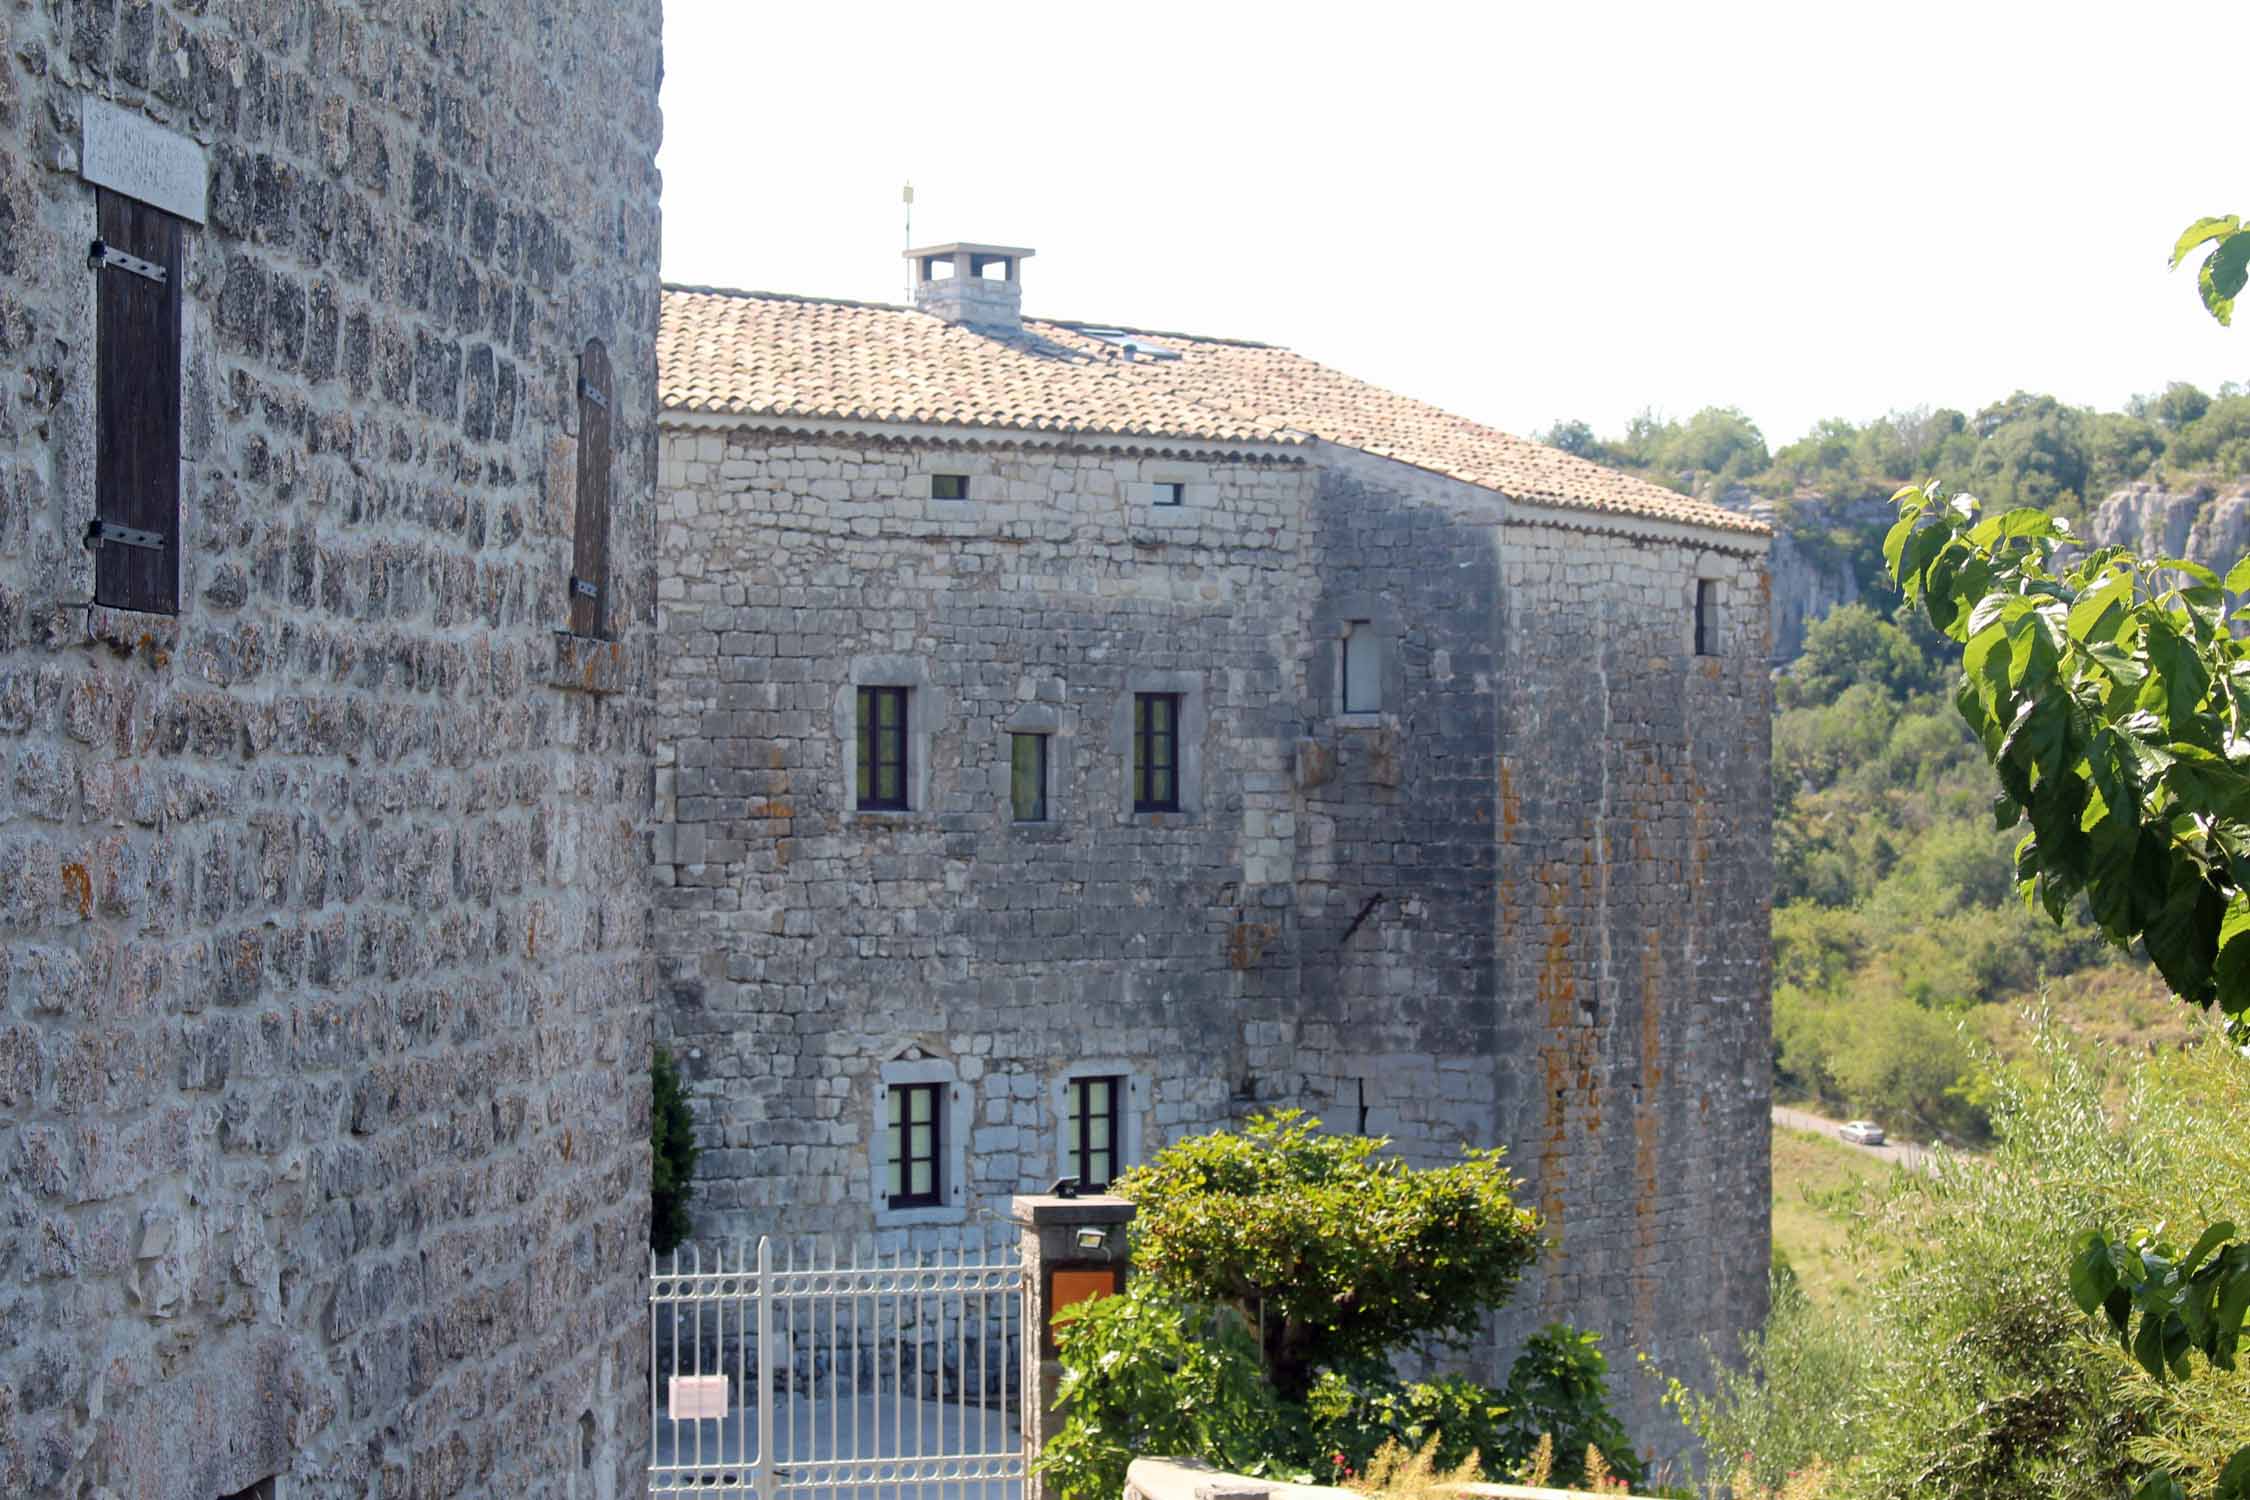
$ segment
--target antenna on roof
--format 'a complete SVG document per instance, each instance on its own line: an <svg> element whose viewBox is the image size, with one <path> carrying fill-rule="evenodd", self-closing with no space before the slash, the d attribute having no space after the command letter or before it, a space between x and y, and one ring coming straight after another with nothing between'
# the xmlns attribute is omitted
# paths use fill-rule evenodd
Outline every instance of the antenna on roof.
<svg viewBox="0 0 2250 1500"><path fill-rule="evenodd" d="M913 245L912 214L914 199L913 187L910 180L903 185L902 200L904 207L904 237L902 243L902 252L910 251ZM906 278L906 300L911 303L913 299L913 269L909 260Z"/></svg>

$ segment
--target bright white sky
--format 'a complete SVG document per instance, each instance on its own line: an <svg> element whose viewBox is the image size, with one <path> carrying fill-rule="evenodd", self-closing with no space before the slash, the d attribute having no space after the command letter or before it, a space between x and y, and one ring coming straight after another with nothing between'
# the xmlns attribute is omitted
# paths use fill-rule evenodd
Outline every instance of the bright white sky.
<svg viewBox="0 0 2250 1500"><path fill-rule="evenodd" d="M915 243L977 240L1037 248L1024 270L1027 313L1265 340L1520 434L1573 415L1610 434L1644 406L1682 417L1707 404L1742 406L1778 448L1817 420L1925 403L1973 409L2021 387L2106 407L2179 378L2206 386L2250 376L2250 327L2220 330L2165 259L2180 228L2203 213L2250 212L2250 174L2237 143L2240 15L2234 6L1946 3L1715 5L1300 3L780 4L756 0L667 0L663 265L667 280L894 302L904 299L901 184L913 181Z"/></svg>

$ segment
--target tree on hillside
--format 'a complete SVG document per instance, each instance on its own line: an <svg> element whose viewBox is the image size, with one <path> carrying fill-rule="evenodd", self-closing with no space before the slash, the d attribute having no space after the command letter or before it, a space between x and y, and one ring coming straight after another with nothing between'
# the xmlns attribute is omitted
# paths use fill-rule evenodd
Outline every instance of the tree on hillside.
<svg viewBox="0 0 2250 1500"><path fill-rule="evenodd" d="M1535 440L1575 456L1594 458L1601 444L1588 423L1576 419L1559 419L1543 432L1535 434Z"/></svg>
<svg viewBox="0 0 2250 1500"><path fill-rule="evenodd" d="M2229 475L2242 474L2250 463L2250 396L2223 396L2209 403L2204 412L2178 430L2170 445L2169 457L2174 467Z"/></svg>
<svg viewBox="0 0 2250 1500"><path fill-rule="evenodd" d="M1784 681L1788 707L1819 706L1835 702L1850 686L1868 682L1894 698L1904 699L1932 689L1935 685L1930 659L1906 632L1865 604L1852 604L1835 609L1807 628L1801 653Z"/></svg>
<svg viewBox="0 0 2250 1500"><path fill-rule="evenodd" d="M1979 492L1997 503L2040 507L2073 506L2084 496L2089 471L2081 413L2051 396L2020 392L1980 410L1972 420L1972 429L1980 439L1968 480Z"/></svg>
<svg viewBox="0 0 2250 1500"><path fill-rule="evenodd" d="M2183 382L2171 382L2161 394L2153 398L2136 398L2133 414L2152 421L2165 428L2175 431L2199 419L2209 408L2211 398L2194 385Z"/></svg>

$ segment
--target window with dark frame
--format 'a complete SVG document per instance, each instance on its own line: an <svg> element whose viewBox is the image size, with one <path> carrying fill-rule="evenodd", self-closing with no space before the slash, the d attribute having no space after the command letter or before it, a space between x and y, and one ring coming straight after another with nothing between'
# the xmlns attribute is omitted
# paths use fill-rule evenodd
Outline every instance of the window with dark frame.
<svg viewBox="0 0 2250 1500"><path fill-rule="evenodd" d="M1342 712L1348 714L1371 714L1381 712L1380 667L1378 644L1371 620L1347 621L1342 639Z"/></svg>
<svg viewBox="0 0 2250 1500"><path fill-rule="evenodd" d="M1134 812L1174 812L1180 810L1178 775L1178 717L1182 695L1177 693L1136 693L1134 709L1133 760Z"/></svg>
<svg viewBox="0 0 2250 1500"><path fill-rule="evenodd" d="M939 1083L890 1085L889 1092L889 1155L887 1204L892 1209L939 1206L943 1203L941 1106L946 1085Z"/></svg>
<svg viewBox="0 0 2250 1500"><path fill-rule="evenodd" d="M155 613L177 614L179 602L181 411L181 294L185 220L107 188L96 188L96 234L89 257L96 287L96 394L95 517L86 531L85 543L94 553L94 602L99 605Z"/></svg>
<svg viewBox="0 0 2250 1500"><path fill-rule="evenodd" d="M1120 1104L1126 1081L1116 1075L1070 1078L1067 1092L1065 1153L1069 1175L1075 1176L1082 1191L1099 1191L1108 1188L1120 1165Z"/></svg>
<svg viewBox="0 0 2250 1500"><path fill-rule="evenodd" d="M1154 503L1159 506L1176 507L1184 504L1185 483L1177 482L1160 482L1155 485L1155 494Z"/></svg>
<svg viewBox="0 0 2250 1500"><path fill-rule="evenodd" d="M1044 822L1048 820L1048 734L1019 732L1011 734L1011 803L1013 820L1019 822Z"/></svg>
<svg viewBox="0 0 2250 1500"><path fill-rule="evenodd" d="M576 511L571 575L569 579L569 629L573 635L604 639L609 616L609 548L613 389L610 366L604 345L599 339L588 339L580 354L576 393L578 425Z"/></svg>
<svg viewBox="0 0 2250 1500"><path fill-rule="evenodd" d="M1718 655L1718 603L1716 582L1699 579L1696 586L1695 623L1695 654L1699 656Z"/></svg>
<svg viewBox="0 0 2250 1500"><path fill-rule="evenodd" d="M939 500L966 500L968 496L968 476L960 474L934 474L932 478L932 498Z"/></svg>
<svg viewBox="0 0 2250 1500"><path fill-rule="evenodd" d="M862 686L857 691L857 806L863 810L907 810L909 805L907 787L908 687Z"/></svg>

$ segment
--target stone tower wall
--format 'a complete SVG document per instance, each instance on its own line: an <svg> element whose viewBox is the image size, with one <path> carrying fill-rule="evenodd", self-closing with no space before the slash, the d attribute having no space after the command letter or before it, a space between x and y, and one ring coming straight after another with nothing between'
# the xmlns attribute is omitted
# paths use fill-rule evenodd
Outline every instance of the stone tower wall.
<svg viewBox="0 0 2250 1500"><path fill-rule="evenodd" d="M658 0L556 0L531 8L438 0L57 0L0 14L0 1493L225 1497L278 1474L284 1495L623 1494L636 1474L648 1161L646 1055L654 985L645 884L657 244ZM90 98L112 102L208 208L185 232L181 607L177 617L91 608L95 445L95 197L80 120ZM562 642L575 508L576 351L602 337L614 365L613 649Z"/></svg>
<svg viewBox="0 0 2250 1500"><path fill-rule="evenodd" d="M1558 1317L1606 1332L1608 1353L1646 1433L1678 1435L1657 1413L1654 1385L1629 1362L1644 1351L1678 1372L1702 1369L1704 1344L1731 1355L1737 1333L1763 1321L1770 1242L1770 614L1763 557L1677 527L1613 524L1518 505L1503 530L1501 726L1498 887L1500 1132L1547 1223L1552 1246L1509 1317L1516 1332ZM1694 654L1697 580L1717 588L1719 653Z"/></svg>
<svg viewBox="0 0 2250 1500"><path fill-rule="evenodd" d="M1500 502L1487 491L1345 450L1325 449L1310 533L1317 585L1300 651L1307 665L1300 717L1320 757L1322 774L1303 779L1298 883L1304 982L1297 1023L1314 1040L1345 1038L1347 1045L1305 1048L1303 1093L1331 1127L1387 1135L1417 1162L1454 1161L1462 1145L1494 1141L1497 1039L1501 1034L1492 901L1500 691ZM1355 621L1374 632L1381 656L1380 712L1347 714L1342 695L1343 636Z"/></svg>

